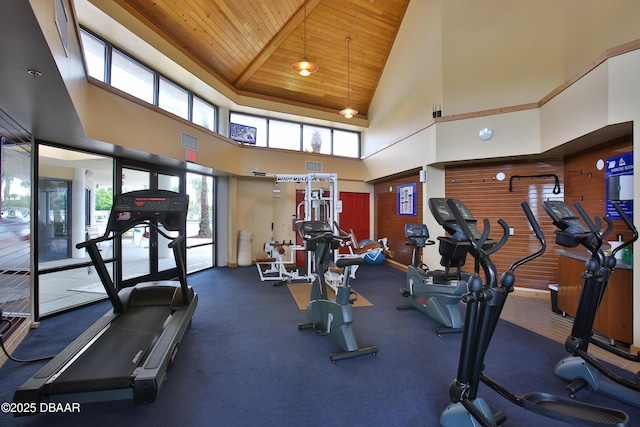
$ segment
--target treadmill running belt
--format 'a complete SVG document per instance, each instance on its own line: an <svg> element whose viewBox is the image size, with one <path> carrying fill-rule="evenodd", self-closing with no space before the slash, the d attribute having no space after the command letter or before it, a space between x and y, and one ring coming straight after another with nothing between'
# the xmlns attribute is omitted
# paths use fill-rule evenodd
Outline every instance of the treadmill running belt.
<svg viewBox="0 0 640 427"><path fill-rule="evenodd" d="M132 377L133 372L145 359L147 354L164 327L167 319L172 314L168 306L147 306L145 307L133 307L127 310L116 319L99 339L95 342L70 366L57 378L52 382L44 386L44 394L56 394L127 388L133 386Z"/></svg>

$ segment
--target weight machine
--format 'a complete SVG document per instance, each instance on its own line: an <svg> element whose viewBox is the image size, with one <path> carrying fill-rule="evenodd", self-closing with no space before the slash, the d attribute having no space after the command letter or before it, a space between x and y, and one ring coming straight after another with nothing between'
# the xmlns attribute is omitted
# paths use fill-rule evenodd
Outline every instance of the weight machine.
<svg viewBox="0 0 640 427"><path fill-rule="evenodd" d="M297 235L299 223L303 221L324 221L330 224L337 224L338 213L340 212L340 203L338 199L337 174L329 173L285 174L272 174L254 171L254 175L259 176L274 177L276 183L303 183L305 187L305 199L296 206L296 213L293 219L293 230ZM310 252L306 254L306 273L301 273L299 269L289 270L285 267L295 264L295 252L305 250L303 245L273 241L265 243L265 251L269 254L269 258L256 260L256 265L262 281L275 280L274 286L278 286L293 280L307 280L311 275L313 259ZM284 246L288 246L290 253L289 260L282 259L285 252Z"/></svg>

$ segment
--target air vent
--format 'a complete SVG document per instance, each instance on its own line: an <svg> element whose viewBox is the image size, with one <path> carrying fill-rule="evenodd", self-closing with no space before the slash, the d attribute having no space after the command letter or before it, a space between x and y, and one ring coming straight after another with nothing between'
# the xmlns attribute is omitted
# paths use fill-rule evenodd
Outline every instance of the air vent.
<svg viewBox="0 0 640 427"><path fill-rule="evenodd" d="M181 147L192 151L198 151L198 138L188 134L182 132L181 137Z"/></svg>
<svg viewBox="0 0 640 427"><path fill-rule="evenodd" d="M322 163L318 162L307 161L306 164L306 171L309 172L322 172Z"/></svg>

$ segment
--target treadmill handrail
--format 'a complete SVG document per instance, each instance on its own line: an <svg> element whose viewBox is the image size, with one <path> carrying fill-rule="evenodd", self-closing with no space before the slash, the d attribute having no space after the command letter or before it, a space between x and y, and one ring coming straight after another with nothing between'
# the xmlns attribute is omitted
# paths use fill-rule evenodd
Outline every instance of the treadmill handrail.
<svg viewBox="0 0 640 427"><path fill-rule="evenodd" d="M76 244L78 250L85 247L112 304L116 314L124 311L124 306L118 295L118 291L101 255L98 244L102 242L115 239L131 229L142 224L151 228L170 241L168 245L173 251L178 277L182 291L184 304L188 305L191 299L186 279L186 270L184 248L185 233L181 232L178 236L172 236L161 228L169 229L173 231L185 231L184 225L180 229L176 226L186 219L186 210L188 206L188 195L183 195L167 190L141 190L122 194L116 197L104 235ZM152 212L152 215L145 215L137 219L128 211L135 209L132 202L131 206L119 204L120 197L125 200L138 197L148 200L161 200L170 199L179 201L178 210L172 207L160 206L164 209L168 209L179 214L171 219L178 219L178 221L170 221L167 215L156 217L160 213L167 212L167 210L154 210L147 208L143 213ZM121 224L122 228L114 226L116 222L113 218L119 218L121 213L130 213ZM172 223L169 225L165 224L165 220Z"/></svg>

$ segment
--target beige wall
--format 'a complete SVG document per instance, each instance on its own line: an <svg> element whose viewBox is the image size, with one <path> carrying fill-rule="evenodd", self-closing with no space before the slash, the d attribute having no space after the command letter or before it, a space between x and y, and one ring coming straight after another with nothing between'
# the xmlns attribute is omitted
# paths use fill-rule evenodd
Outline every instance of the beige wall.
<svg viewBox="0 0 640 427"><path fill-rule="evenodd" d="M455 115L538 102L571 77L582 71L607 50L640 38L640 2L629 0L564 0L519 1L489 0L480 2L472 0L449 2L438 0L424 0L410 3L369 111L370 126L365 133L363 153L369 155L388 145L404 139L425 128L431 122L431 105L441 103L444 115Z"/></svg>
<svg viewBox="0 0 640 427"><path fill-rule="evenodd" d="M410 2L376 90L368 112L369 118L369 130L364 132L363 154L370 154L397 140L408 136L423 128L431 117L432 105L443 101L442 86L443 66L442 62L441 21L441 0L421 0Z"/></svg>
<svg viewBox="0 0 640 427"><path fill-rule="evenodd" d="M294 217L297 213L296 196L296 190L303 190L306 185L299 183L279 183L277 186L281 193L281 198L273 198L273 190L275 186L275 179L270 177L237 177L233 179L236 183L234 199L235 203L232 211L233 223L230 227L231 231L230 240L233 246L228 254L230 264L235 264L237 260L237 242L240 230L248 230L252 232L252 259L265 258L264 244L272 240L281 241L295 241L296 236L292 224ZM337 186L338 191L372 193L372 185L359 181L349 181L341 180L338 173L339 180ZM290 172L286 170L274 171L279 174L298 173L306 174L304 172ZM284 255L289 258L289 251ZM373 223L369 228L373 231Z"/></svg>

